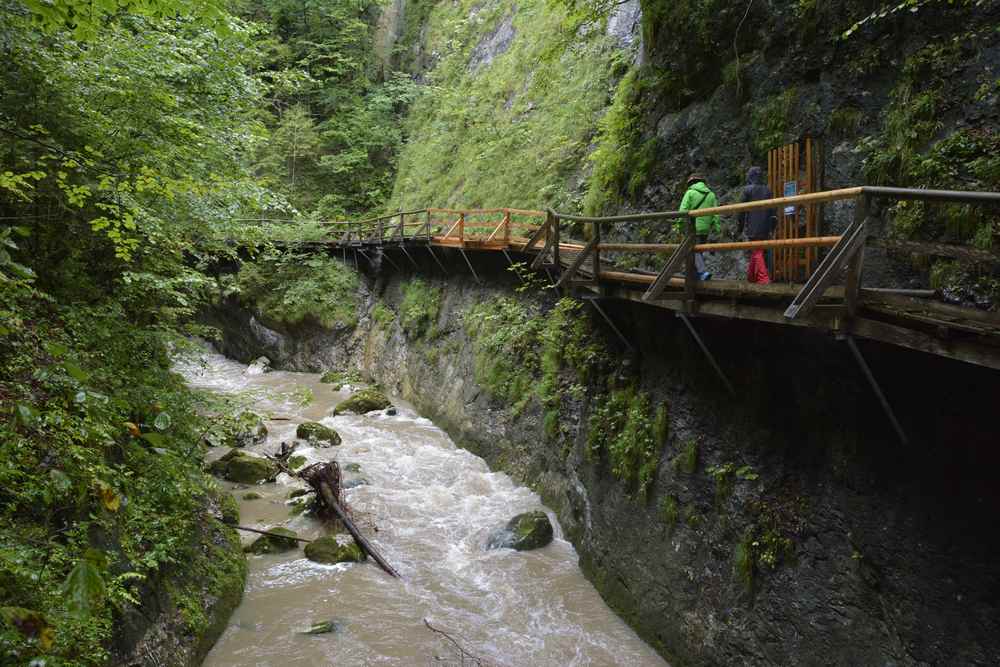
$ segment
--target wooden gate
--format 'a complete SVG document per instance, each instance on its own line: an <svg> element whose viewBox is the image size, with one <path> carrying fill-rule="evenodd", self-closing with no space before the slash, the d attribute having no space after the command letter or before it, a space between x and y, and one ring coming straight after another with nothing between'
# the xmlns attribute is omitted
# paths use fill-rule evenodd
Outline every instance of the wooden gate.
<svg viewBox="0 0 1000 667"><path fill-rule="evenodd" d="M778 197L817 192L821 190L819 174L818 142L807 137L802 145L798 142L771 150L768 154L768 184L774 196ZM779 248L774 251L771 274L773 280L788 282L805 282L818 262L818 247L801 248ZM789 207L778 210L778 223L776 231L776 239L789 239L819 236L821 216L820 205L814 204L797 207Z"/></svg>

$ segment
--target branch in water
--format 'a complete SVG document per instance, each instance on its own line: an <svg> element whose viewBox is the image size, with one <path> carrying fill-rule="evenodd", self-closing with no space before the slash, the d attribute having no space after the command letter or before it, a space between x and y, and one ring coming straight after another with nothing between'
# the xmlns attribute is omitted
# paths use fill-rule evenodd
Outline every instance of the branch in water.
<svg viewBox="0 0 1000 667"><path fill-rule="evenodd" d="M431 624L425 617L424 624L428 629L442 637L450 643L458 654L460 661L458 667L494 667L494 664L474 655L466 650L459 642L446 632L431 625Z"/></svg>

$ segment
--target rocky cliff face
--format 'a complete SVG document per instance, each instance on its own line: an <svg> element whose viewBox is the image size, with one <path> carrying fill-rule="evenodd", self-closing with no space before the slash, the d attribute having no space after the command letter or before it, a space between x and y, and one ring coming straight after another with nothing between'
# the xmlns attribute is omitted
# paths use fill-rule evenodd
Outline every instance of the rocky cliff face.
<svg viewBox="0 0 1000 667"><path fill-rule="evenodd" d="M412 276L391 275L365 280L358 329L348 332L299 329L294 335L271 328L256 315L229 302L213 315L224 331L223 351L244 361L265 353L279 366L311 370L357 368L415 405L461 444L540 492L579 551L582 567L613 608L676 665L757 664L996 664L1000 659L1000 568L995 557L1000 541L992 525L1000 502L993 480L1000 458L995 447L997 428L990 416L999 385L995 373L871 344L863 347L914 443L900 446L845 347L822 336L743 323L698 319L694 322L736 386L737 397L728 396L682 325L664 312L619 302L604 306L636 348L630 353L600 321L578 313L603 361L583 380L564 367L554 379L545 364L516 402L498 398L506 389L483 371L490 365L467 315L502 298L536 312L539 326L560 314L553 297L516 297L514 282L501 266L479 267L493 287L478 286L455 264L451 276L421 284L431 296L415 311ZM645 497L615 471L608 453L592 445L617 387L627 387L664 411L650 459L653 468ZM533 385L554 382L564 389L537 399ZM515 364L532 353L511 351ZM620 439L633 426L618 425Z"/></svg>

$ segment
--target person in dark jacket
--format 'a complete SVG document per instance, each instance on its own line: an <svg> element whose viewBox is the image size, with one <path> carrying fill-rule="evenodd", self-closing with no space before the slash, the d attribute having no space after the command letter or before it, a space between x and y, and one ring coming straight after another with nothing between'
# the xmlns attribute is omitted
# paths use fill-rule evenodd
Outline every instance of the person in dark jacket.
<svg viewBox="0 0 1000 667"><path fill-rule="evenodd" d="M738 229L748 240L767 240L771 238L777 223L776 210L772 208L749 211L739 214ZM754 166L749 169L747 176L747 184L742 193L741 202L749 202L772 199L772 192L764 183L763 172L760 167ZM748 267L747 278L749 282L764 284L769 284L770 280L762 248L752 249Z"/></svg>

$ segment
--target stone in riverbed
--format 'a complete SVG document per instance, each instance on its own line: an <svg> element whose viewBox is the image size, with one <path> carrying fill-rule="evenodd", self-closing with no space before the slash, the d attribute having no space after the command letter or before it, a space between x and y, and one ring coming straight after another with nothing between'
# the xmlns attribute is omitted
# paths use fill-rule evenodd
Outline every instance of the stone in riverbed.
<svg viewBox="0 0 1000 667"><path fill-rule="evenodd" d="M337 405L333 413L335 416L346 412L350 412L361 415L374 411L382 410L391 406L389 399L380 391L373 388L366 388L355 393L344 401Z"/></svg>
<svg viewBox="0 0 1000 667"><path fill-rule="evenodd" d="M291 456L288 461L288 466L292 471L296 470L306 463L307 459L303 456Z"/></svg>
<svg viewBox="0 0 1000 667"><path fill-rule="evenodd" d="M351 462L345 465L343 469L347 472L356 473L360 473L361 468L360 464Z"/></svg>
<svg viewBox="0 0 1000 667"><path fill-rule="evenodd" d="M313 635L341 632L343 625L340 621L334 620L313 623L309 629L300 633L306 635Z"/></svg>
<svg viewBox="0 0 1000 667"><path fill-rule="evenodd" d="M315 422L305 422L298 425L296 432L296 437L314 442L320 446L339 446L342 441L341 437L337 431L322 424Z"/></svg>
<svg viewBox="0 0 1000 667"><path fill-rule="evenodd" d="M208 471L212 474L232 482L248 484L256 484L261 482L273 480L279 472L276 464L269 460L246 453L238 449L231 449L228 453L208 466Z"/></svg>
<svg viewBox="0 0 1000 667"><path fill-rule="evenodd" d="M362 562L365 558L365 554L355 542L340 544L334 536L324 536L306 545L305 554L308 559L315 562L326 564L333 564L345 562Z"/></svg>
<svg viewBox="0 0 1000 667"><path fill-rule="evenodd" d="M263 497L259 493L253 492L249 492L243 495L243 499L248 501L261 499Z"/></svg>
<svg viewBox="0 0 1000 667"><path fill-rule="evenodd" d="M367 479L363 478L356 478L343 482L341 486L345 490L346 490L362 486L369 485L370 483Z"/></svg>
<svg viewBox="0 0 1000 667"><path fill-rule="evenodd" d="M513 518L503 527L498 529L491 534L487 542L487 549L509 548L522 551L540 548L550 543L553 538L553 528L545 512L538 510L517 515Z"/></svg>
<svg viewBox="0 0 1000 667"><path fill-rule="evenodd" d="M298 542L294 539L288 539L298 537L295 532L283 527L272 527L267 529L268 532L275 533L286 537L282 537L271 535L261 535L243 550L248 553L259 554L281 553L293 550L298 547Z"/></svg>
<svg viewBox="0 0 1000 667"><path fill-rule="evenodd" d="M261 444L266 440L269 431L264 424L264 419L255 413L247 411L239 414L228 428L221 445L232 447L246 447Z"/></svg>

